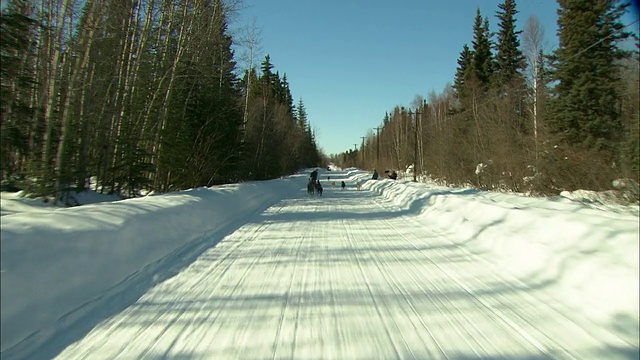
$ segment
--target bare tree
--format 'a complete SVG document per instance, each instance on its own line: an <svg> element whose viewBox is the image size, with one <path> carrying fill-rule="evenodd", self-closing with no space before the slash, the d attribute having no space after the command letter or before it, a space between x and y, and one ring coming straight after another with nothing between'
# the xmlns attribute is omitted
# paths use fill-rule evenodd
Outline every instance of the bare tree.
<svg viewBox="0 0 640 360"><path fill-rule="evenodd" d="M261 55L262 49L260 46L260 39L261 31L256 26L256 19L254 18L251 23L246 28L242 29L238 42L241 46L245 47L245 51L242 55L241 60L247 64L246 73L245 96L244 102L243 129L245 129L248 116L249 98L251 83L251 78L250 73L253 68L254 58Z"/></svg>
<svg viewBox="0 0 640 360"><path fill-rule="evenodd" d="M538 54L544 52L545 42L544 38L545 36L544 30L535 14L527 19L522 36L525 57L527 64L527 72L526 77L532 92L532 105L530 110L532 114L533 121L536 167L538 166L538 127L539 121L538 117L539 111L539 82L541 75L539 71L541 67L539 63L542 60Z"/></svg>

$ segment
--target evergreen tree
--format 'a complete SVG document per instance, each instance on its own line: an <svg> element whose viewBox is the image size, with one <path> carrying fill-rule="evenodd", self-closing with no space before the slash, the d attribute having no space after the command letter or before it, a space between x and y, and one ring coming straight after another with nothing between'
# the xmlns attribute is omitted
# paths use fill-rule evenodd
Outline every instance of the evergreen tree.
<svg viewBox="0 0 640 360"><path fill-rule="evenodd" d="M506 0L498 6L502 11L498 11L496 17L500 20L499 24L498 39L496 49L497 49L495 65L496 69L496 80L498 85L501 86L511 83L517 78L521 78L521 72L525 66L525 61L524 56L520 48L520 42L517 35L522 31L515 31L515 16L518 12L516 8L515 0Z"/></svg>
<svg viewBox="0 0 640 360"><path fill-rule="evenodd" d="M291 96L290 87L287 78L286 74L284 74L281 82L280 86L282 90L282 95L280 99L280 100L287 108L289 112L293 115L295 111L294 109L295 109L293 102L293 97Z"/></svg>
<svg viewBox="0 0 640 360"><path fill-rule="evenodd" d="M222 0L183 2L177 0L124 2L117 0L73 2L61 7L57 1L7 0L0 18L1 91L0 95L0 157L2 161L2 179L21 177L37 180L38 194L49 195L76 182L77 188L85 188L88 179L95 179L99 189L135 196L141 188L165 191L230 182L242 179L273 178L291 171L301 162L291 152L301 138L310 150L305 161L318 156L314 136L308 125L299 131L287 77L275 73L268 55L261 70L250 69L243 83L238 81L227 17L234 8ZM253 167L246 177L239 173L240 166L248 164Z"/></svg>
<svg viewBox="0 0 640 360"><path fill-rule="evenodd" d="M292 106L292 98L286 76L281 79L278 72L272 73L273 66L268 54L261 65L262 74L251 86L250 114L248 118L246 135L247 159L247 172L252 179L267 179L283 175L294 170L299 166L300 160L296 158L299 154L291 150L296 148L299 138L304 135L298 133L294 116L295 111Z"/></svg>
<svg viewBox="0 0 640 360"><path fill-rule="evenodd" d="M619 41L630 35L624 31L619 19L629 4L622 4L618 1L598 1L592 2L577 0L559 0L558 21L559 46L553 55L553 78L557 83L554 89L554 97L550 104L549 121L553 132L561 134L564 139L573 144L580 144L588 148L612 151L621 135L622 125L616 106L617 99L616 84L619 71L617 60L630 55L619 48Z"/></svg>
<svg viewBox="0 0 640 360"><path fill-rule="evenodd" d="M315 142L314 136L309 123L306 108L302 99L300 98L296 107L297 119L297 126L301 136L299 139L299 143L301 159L301 167L314 167L319 165L319 157Z"/></svg>
<svg viewBox="0 0 640 360"><path fill-rule="evenodd" d="M29 17L33 7L25 1L10 1L0 15L0 130L0 158L2 175L0 179L5 180L16 175L22 175L21 163L29 151L28 142L33 113L33 109L29 103L33 88L34 76L28 69L33 57L31 53L32 49L31 38L36 21Z"/></svg>
<svg viewBox="0 0 640 360"><path fill-rule="evenodd" d="M307 113L306 108L303 102L302 98L300 98L296 107L296 111L298 126L301 129L306 129L308 128L308 124Z"/></svg>
<svg viewBox="0 0 640 360"><path fill-rule="evenodd" d="M472 54L472 65L473 73L486 90L490 82L494 70L493 57L491 50L492 46L490 36L488 19L481 16L480 10L478 7L474 23L473 30L474 35L472 45L473 45Z"/></svg>
<svg viewBox="0 0 640 360"><path fill-rule="evenodd" d="M473 54L469 48L467 44L464 44L463 49L457 61L458 65L455 75L454 83L453 87L458 97L459 98L463 97L465 86L471 70Z"/></svg>

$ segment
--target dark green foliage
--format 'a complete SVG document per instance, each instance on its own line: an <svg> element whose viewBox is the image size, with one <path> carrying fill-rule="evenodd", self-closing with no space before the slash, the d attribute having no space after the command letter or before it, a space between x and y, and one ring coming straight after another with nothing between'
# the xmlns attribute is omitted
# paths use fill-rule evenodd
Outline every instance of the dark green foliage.
<svg viewBox="0 0 640 360"><path fill-rule="evenodd" d="M633 57L624 62L621 74L623 87L622 85L621 90L622 96L619 102L619 107L624 128L624 134L620 146L620 156L621 170L625 178L640 180L640 89L639 85L640 81L640 56L636 53ZM636 46L639 45L636 39Z"/></svg>
<svg viewBox="0 0 640 360"><path fill-rule="evenodd" d="M168 155L172 157L170 170L178 176L170 181L179 188L215 185L237 180L240 162L237 155L240 149L242 114L239 99L241 95L237 85L238 81L234 73L235 65L231 49L232 39L226 33L226 22L220 22L220 28L216 30L219 35L208 41L212 43L205 46L218 50L215 58L205 57L199 62L187 61L180 67L171 107L177 110L169 119L168 127L173 128L165 134L167 143L164 147Z"/></svg>
<svg viewBox="0 0 640 360"><path fill-rule="evenodd" d="M506 0L498 6L502 11L498 11L496 16L500 21L498 25L499 27L496 49L495 73L497 85L501 87L505 85L510 84L517 79L521 81L521 73L525 66L524 56L520 48L520 42L518 36L521 32L515 30L516 22L515 15L517 14L516 5L514 0Z"/></svg>
<svg viewBox="0 0 640 360"><path fill-rule="evenodd" d="M621 137L623 128L616 106L618 97L616 86L619 65L615 62L628 54L620 50L618 42L629 35L620 31L622 26L619 19L626 6L614 1L587 2L576 0L559 0L559 29L560 45L553 55L553 76L557 84L554 89L554 98L550 104L550 123L552 132L561 134L563 139L572 144L578 144L584 147L612 152Z"/></svg>
<svg viewBox="0 0 640 360"><path fill-rule="evenodd" d="M29 3L25 1L10 1L0 16L0 157L2 172L1 180L19 176L29 151L29 139L32 127L33 108L29 102L34 83L34 76L28 70L32 58L31 53L31 38L37 22L28 16L30 9Z"/></svg>
<svg viewBox="0 0 640 360"><path fill-rule="evenodd" d="M262 75L251 80L249 111L244 141L245 176L250 179L263 180L288 174L303 167L314 166L318 163L319 155L308 121L306 110L301 99L297 108L292 106L292 98L285 75L281 78L279 73L271 71L274 67L268 54L261 65Z"/></svg>
<svg viewBox="0 0 640 360"><path fill-rule="evenodd" d="M639 181L640 177L640 113L636 112L635 117L631 118L625 129L625 135L620 146L620 159L624 174L629 178Z"/></svg>
<svg viewBox="0 0 640 360"><path fill-rule="evenodd" d="M302 99L300 99L296 108L297 118L297 131L300 135L298 141L297 151L299 155L299 168L306 168L319 166L321 159L319 151L316 146L315 137L311 129L308 121L306 109Z"/></svg>
<svg viewBox="0 0 640 360"><path fill-rule="evenodd" d="M472 73L480 82L486 91L491 80L495 68L493 56L491 50L492 46L490 33L488 19L481 16L480 9L478 8L473 27L472 69Z"/></svg>
<svg viewBox="0 0 640 360"><path fill-rule="evenodd" d="M458 66L456 70L453 88L454 88L458 97L462 97L465 96L464 92L466 84L471 72L473 54L469 48L467 44L465 44L461 53L457 61Z"/></svg>
<svg viewBox="0 0 640 360"><path fill-rule="evenodd" d="M560 46L551 57L545 54L540 46L545 40L531 28L536 45L528 50L537 52L532 73L535 78L527 85L523 73L524 61L515 24L515 1L504 0L496 14L500 22L495 45L492 49L488 23L478 10L474 21L472 47L464 46L459 56L453 86L439 95L430 95L429 107L423 109L422 128L416 135L404 132L396 114L386 114L375 134L370 133L363 147L364 157L356 159L356 151L348 150L333 159L342 166L353 166L363 161L366 169L405 167L406 151L402 148L416 136L423 147L417 150L420 172L443 184L473 186L485 189L523 191L538 195L552 195L564 190L611 190L615 179L633 179L615 183L632 183L640 178L640 91L638 87L638 58L628 61L629 52L621 49L621 41L629 36L619 19L628 6L618 1L560 0L559 25ZM494 61L491 49L496 51Z"/></svg>
<svg viewBox="0 0 640 360"><path fill-rule="evenodd" d="M102 2L74 2L62 11L51 11L52 19L46 18L53 3L43 2L37 12L29 1L8 2L2 13L1 27L2 84L0 102L2 114L2 176L21 178L25 185L37 189L41 195L51 195L57 190L84 189L93 177L98 190L134 196L143 190L166 191L255 179L269 179L287 174L319 158L305 114L304 126L299 124L286 75L280 76L267 57L259 77L250 69L251 89L237 78L232 39L227 28L227 16L234 11L233 5L221 0L131 2L110 0ZM244 103L249 93L249 117L244 118ZM72 15L75 21L63 21L60 17Z"/></svg>

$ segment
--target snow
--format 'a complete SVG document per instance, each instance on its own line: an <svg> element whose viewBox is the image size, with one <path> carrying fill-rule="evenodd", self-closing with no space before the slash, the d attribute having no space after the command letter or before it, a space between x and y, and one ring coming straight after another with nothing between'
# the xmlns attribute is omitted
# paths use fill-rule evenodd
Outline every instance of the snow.
<svg viewBox="0 0 640 360"><path fill-rule="evenodd" d="M306 173L275 180L204 188L104 203L88 196L78 198L83 207L58 208L2 192L1 243L1 358L138 358L142 357L235 358L312 358L483 357L638 358L639 314L639 206L612 205L604 201L578 201L579 192L549 199L384 179L373 181L369 172L334 167L319 174L326 190L322 198L305 194ZM347 182L348 189L332 188L327 179Z"/></svg>

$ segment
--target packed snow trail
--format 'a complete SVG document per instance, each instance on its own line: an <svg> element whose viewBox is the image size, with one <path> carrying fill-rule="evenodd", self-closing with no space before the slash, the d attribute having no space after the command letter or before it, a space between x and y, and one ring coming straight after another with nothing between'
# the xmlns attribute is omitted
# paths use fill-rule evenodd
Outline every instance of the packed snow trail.
<svg viewBox="0 0 640 360"><path fill-rule="evenodd" d="M127 309L101 323L83 338L67 347L57 358L66 359L373 359L418 358L422 359L517 358L523 359L566 358L628 358L635 345L564 308L564 304L550 296L540 284L530 286L504 273L501 269L446 238L436 227L432 228L414 213L394 207L374 192L332 189L325 184L325 195L311 197L301 188L299 196L277 203L225 238L172 278L152 288Z"/></svg>

